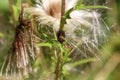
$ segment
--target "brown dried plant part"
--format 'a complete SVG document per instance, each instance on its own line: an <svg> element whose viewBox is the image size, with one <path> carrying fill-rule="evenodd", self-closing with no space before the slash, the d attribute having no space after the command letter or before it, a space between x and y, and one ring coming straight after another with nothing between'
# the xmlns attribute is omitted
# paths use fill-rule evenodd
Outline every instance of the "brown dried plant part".
<svg viewBox="0 0 120 80"><path fill-rule="evenodd" d="M57 33L57 38L60 43L63 43L65 40L65 32L63 30L59 30Z"/></svg>
<svg viewBox="0 0 120 80"><path fill-rule="evenodd" d="M31 59L34 60L35 54L34 52L33 41L31 37L33 37L32 33L33 35L33 33L30 20L27 20L22 17L24 17L23 12L23 7L19 16L19 25L16 27L15 32L14 40L12 44L12 48L11 46L10 50L5 59L6 59L4 63L6 66L6 68L3 64L3 67L6 71L6 73L21 72L23 72L31 68L31 64L30 61Z"/></svg>

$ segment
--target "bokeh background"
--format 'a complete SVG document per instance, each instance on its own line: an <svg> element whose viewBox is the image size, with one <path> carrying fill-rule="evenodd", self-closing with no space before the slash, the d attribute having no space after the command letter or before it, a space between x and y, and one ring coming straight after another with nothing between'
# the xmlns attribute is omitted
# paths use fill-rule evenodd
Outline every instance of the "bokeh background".
<svg viewBox="0 0 120 80"><path fill-rule="evenodd" d="M110 29L110 33L108 35L108 42L102 46L101 50L103 54L102 59L101 57L102 62L95 61L90 65L89 65L79 73L70 73L68 77L64 80L120 80L120 0L84 0L84 3L87 5L93 5L95 4L104 5L110 8L107 10L101 9L103 19L104 19L106 24L108 25ZM10 5L8 0L0 0L0 65L1 67L4 57L4 55L7 54L8 51L10 47L13 40L15 28L14 26L19 23L18 22L18 17L20 5L20 0L13 0L12 3L14 9L14 13L15 14L11 14L11 10ZM24 80L38 80L40 73L44 70L38 69L38 72L35 74L30 74L28 78ZM26 2L31 3L35 1L33 0L24 0L24 2ZM39 62L35 62L36 68L39 68ZM10 80L8 79L3 79L3 75L2 77L1 75L0 80ZM13 15L15 16L14 19L16 23L15 25L12 17ZM45 75L48 73L44 73ZM16 76L12 76L13 78ZM20 79L16 79L14 80L18 80Z"/></svg>

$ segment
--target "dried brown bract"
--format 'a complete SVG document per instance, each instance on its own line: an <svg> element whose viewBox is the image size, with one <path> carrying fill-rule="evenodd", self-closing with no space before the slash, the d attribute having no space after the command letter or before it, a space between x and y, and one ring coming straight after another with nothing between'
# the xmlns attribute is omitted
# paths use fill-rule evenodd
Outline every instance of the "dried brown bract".
<svg viewBox="0 0 120 80"><path fill-rule="evenodd" d="M31 66L31 58L33 61L35 56L33 55L35 54L34 51L33 41L32 39L33 35L32 26L30 20L25 19L23 18L24 16L23 11L23 7L19 16L19 23L15 30L15 34L13 44L12 42L12 47L11 47L9 52L5 59L6 59L4 63L6 66L6 68L3 64L4 68L3 66L4 69L5 67L6 73L20 72L23 72L27 70L31 71L30 70Z"/></svg>

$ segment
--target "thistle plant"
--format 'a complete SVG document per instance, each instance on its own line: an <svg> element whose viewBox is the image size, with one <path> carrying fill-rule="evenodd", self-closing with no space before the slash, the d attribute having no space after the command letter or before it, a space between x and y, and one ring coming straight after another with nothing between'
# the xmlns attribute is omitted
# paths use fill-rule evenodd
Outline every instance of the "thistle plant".
<svg viewBox="0 0 120 80"><path fill-rule="evenodd" d="M88 53L90 53L90 55L93 55L97 57L98 60L100 58L96 55L98 54L94 54L94 51L99 51L99 47L100 47L102 43L106 42L107 38L106 33L109 29L110 28L106 25L101 17L101 14L97 12L97 8L108 8L104 6L86 6L82 4L82 0L72 0L70 1L66 0L65 10L64 19L64 28L62 25L64 32L65 30L66 38L66 43L68 43L72 48L76 48L75 49L74 51L78 54L83 54L81 55L87 58L88 56L87 52ZM52 32L48 31L48 33L52 34L55 30L55 32L58 32L60 27L61 11L61 4L58 4L62 2L59 0L42 0L39 2L37 2L36 7L33 7L26 9L26 12L31 15L38 16L35 19L38 24L41 28L51 28L53 30Z"/></svg>
<svg viewBox="0 0 120 80"><path fill-rule="evenodd" d="M31 6L27 8L24 8L22 17L25 17L25 15L30 16L28 17L34 19L34 27L36 28L32 28L32 23L33 22L24 20L24 21L20 19L20 25L16 28L16 32L15 41L13 42L13 46L11 50L12 50L13 54L9 54L8 59L5 60L9 60L6 69L8 73L9 69L11 71L15 71L11 69L16 69L21 72L24 71L29 68L32 69L31 62L31 60L35 61L37 57L35 56L40 55L46 55L50 57L49 61L50 60L52 60L52 64L49 68L54 67L53 72L55 77L50 80L56 79L54 80L63 80L65 75L64 71L64 67L65 67L67 63L73 63L73 67L77 66L77 65L81 64L80 59L85 59L89 58L83 63L91 62L89 61L94 61L94 59L90 59L91 57L95 57L96 59L101 60L98 55L100 55L96 53L101 53L100 49L99 49L102 45L104 43L107 41L107 37L106 32L109 31L109 27L105 24L103 19L101 18L101 14L97 11L98 9L107 8L106 6L86 6L83 4L83 0L35 0L35 2L34 6ZM35 54L35 52L34 48L36 48L36 47L41 49L43 51L37 52L40 54ZM39 44L35 41L33 41L34 35L38 37L39 39ZM44 56L44 58L40 60L43 60L47 57ZM34 68L33 71L34 73Z"/></svg>
<svg viewBox="0 0 120 80"><path fill-rule="evenodd" d="M109 31L109 29L104 22L101 17L101 13L100 15L97 11L97 8L108 8L104 6L86 6L82 4L82 0L70 0L72 1L65 0L65 3L62 3L61 0L42 0L37 2L36 7L33 7L26 9L26 13L32 15L30 16L35 16L35 19L38 25L38 28L40 28L40 37L41 37L45 47L47 42L47 44L51 41L46 41L41 34L42 34L46 33L48 37L49 35L57 40L56 35L52 33L59 33L59 31L63 31L61 34L63 38L65 37L65 43L62 43L63 46L65 46L69 47L69 50L68 50L66 59L70 57L70 55L73 62L77 60L78 60L78 58L82 59L83 58L88 58L91 56L95 56L99 61L100 59L96 53L94 53L98 51L100 54L101 52L99 49L103 43L107 41L106 31ZM66 53L62 48L63 52L61 53L58 49L56 52L58 51L57 56L57 60L56 58L57 63L56 80L58 80L58 78L57 77L61 75L62 68L63 66L62 62L64 62L64 60L62 60L61 55L63 55ZM38 45L43 46L41 43ZM41 30L43 30L46 29L45 32ZM50 43L49 46L53 44L51 43ZM61 4L63 6L61 7ZM64 34L65 31L65 35ZM66 7L63 7L64 6Z"/></svg>

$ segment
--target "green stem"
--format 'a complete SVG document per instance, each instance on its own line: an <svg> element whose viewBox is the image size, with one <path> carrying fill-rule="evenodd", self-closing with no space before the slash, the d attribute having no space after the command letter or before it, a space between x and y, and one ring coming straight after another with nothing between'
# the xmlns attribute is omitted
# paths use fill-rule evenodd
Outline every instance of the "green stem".
<svg viewBox="0 0 120 80"><path fill-rule="evenodd" d="M65 8L65 0L62 0L61 4L62 2L61 7L61 17L60 26L60 30L63 30L65 21L64 20Z"/></svg>
<svg viewBox="0 0 120 80"><path fill-rule="evenodd" d="M59 41L59 37L63 36L63 38L65 37L64 34L63 30L65 22L64 13L65 15L65 0L62 0L61 3L61 19L60 23L59 32L57 32L61 34L59 36L58 34L58 39ZM58 53L57 58L57 62L56 71L56 75L55 80L60 80L61 78L61 73L62 69L61 71L62 67L62 65L61 56L62 58L61 54L63 54L61 50L61 53ZM61 33L61 31L62 31L62 32ZM63 41L64 41L65 40L63 40ZM62 43L62 42L61 41L61 43Z"/></svg>
<svg viewBox="0 0 120 80"><path fill-rule="evenodd" d="M56 71L56 76L55 80L60 80L61 76L61 54L59 53L57 58L57 62Z"/></svg>

